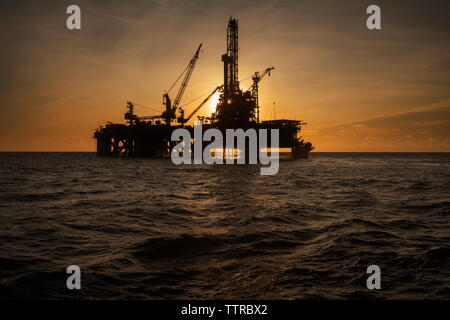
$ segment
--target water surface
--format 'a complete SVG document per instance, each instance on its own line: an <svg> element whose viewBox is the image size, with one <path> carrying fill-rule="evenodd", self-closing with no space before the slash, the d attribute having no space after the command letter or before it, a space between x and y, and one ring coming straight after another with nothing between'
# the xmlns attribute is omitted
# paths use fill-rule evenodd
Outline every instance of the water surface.
<svg viewBox="0 0 450 320"><path fill-rule="evenodd" d="M93 153L0 153L0 298L64 298L231 299L378 298L393 299L450 298L450 154L416 154L312 153L309 160L282 161L278 175L261 177L258 165L209 165L174 166L168 159L119 159L98 157ZM382 273L382 289L377 292L366 289L366 268L373 264L379 265ZM82 272L82 289L70 291L66 287L66 267L73 264L79 265Z"/></svg>

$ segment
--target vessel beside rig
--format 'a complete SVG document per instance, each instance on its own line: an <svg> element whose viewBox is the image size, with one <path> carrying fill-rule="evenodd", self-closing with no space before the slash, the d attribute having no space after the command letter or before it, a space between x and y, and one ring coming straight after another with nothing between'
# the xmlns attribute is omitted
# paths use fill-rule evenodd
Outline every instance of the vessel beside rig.
<svg viewBox="0 0 450 320"><path fill-rule="evenodd" d="M201 43L186 68L168 92L163 94L163 103L166 109L160 115L140 117L135 114L133 102L127 102L127 111L124 116L126 124L107 123L105 127L99 127L95 132L94 136L97 140L97 154L101 156L156 157L168 157L175 143L171 139L172 132L178 128L184 128L193 133L194 127L185 125L216 92L220 91L220 97L215 112L208 117L197 117L202 123L202 130L216 128L223 132L227 129L269 129L279 129L279 148L290 148L291 155L295 158L308 158L308 154L313 148L310 142L305 143L300 134L303 122L295 120L275 120L259 121L260 109L258 95L259 82L275 68L271 67L256 73L252 76L253 83L247 91L241 90L238 78L238 20L230 18L227 30L227 51L222 57L224 68L224 81L222 85L218 86L186 117L184 111L180 106L181 99L188 84L198 58L202 45ZM183 79L173 103L169 96L170 91L182 76Z"/></svg>

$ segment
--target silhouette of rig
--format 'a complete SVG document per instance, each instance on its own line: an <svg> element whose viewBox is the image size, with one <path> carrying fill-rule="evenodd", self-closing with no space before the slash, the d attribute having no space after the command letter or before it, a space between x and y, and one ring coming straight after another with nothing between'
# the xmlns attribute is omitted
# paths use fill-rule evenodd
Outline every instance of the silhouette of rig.
<svg viewBox="0 0 450 320"><path fill-rule="evenodd" d="M104 156L151 157L168 157L172 149L177 142L171 140L171 133L178 128L184 128L190 131L193 137L193 127L185 125L216 92L220 91L220 97L215 112L208 117L198 116L198 120L202 122L202 130L213 128L220 129L224 135L226 129L268 129L268 141L271 142L270 129L279 129L279 148L291 148L291 155L295 158L308 158L308 154L313 148L310 142L305 143L300 134L303 122L295 120L276 120L260 121L260 108L258 96L259 82L275 68L273 67L268 68L261 72L255 72L252 77L253 83L247 91L241 90L238 78L238 20L230 18L227 30L227 52L222 57L224 68L224 80L223 85L218 86L186 117L180 103L196 64L202 45L201 43L186 68L167 92L163 94L163 102L165 109L160 115L139 117L134 112L135 103L127 102L127 111L124 116L126 124L107 123L105 127L99 127L95 132L94 136L97 140L97 155ZM170 91L183 76L183 79L173 103L169 96Z"/></svg>

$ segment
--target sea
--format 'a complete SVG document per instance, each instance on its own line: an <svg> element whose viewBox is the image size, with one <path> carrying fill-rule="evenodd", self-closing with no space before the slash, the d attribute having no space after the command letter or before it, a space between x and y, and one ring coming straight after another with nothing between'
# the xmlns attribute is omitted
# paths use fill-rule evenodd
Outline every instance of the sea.
<svg viewBox="0 0 450 320"><path fill-rule="evenodd" d="M265 176L260 174L260 165L175 165L168 159L102 158L93 153L0 153L0 299L450 299L450 153L311 153L308 160L281 160L278 174ZM69 289L67 267L79 266L81 289ZM380 289L368 289L368 266L379 266Z"/></svg>

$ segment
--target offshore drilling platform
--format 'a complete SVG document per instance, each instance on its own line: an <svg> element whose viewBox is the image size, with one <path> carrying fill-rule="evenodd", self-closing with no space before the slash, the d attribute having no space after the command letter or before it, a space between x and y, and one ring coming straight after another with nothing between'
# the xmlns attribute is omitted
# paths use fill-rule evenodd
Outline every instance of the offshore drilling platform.
<svg viewBox="0 0 450 320"><path fill-rule="evenodd" d="M152 157L169 157L175 142L171 141L171 133L178 128L184 128L193 133L193 127L186 124L216 92L220 92L220 97L215 112L208 117L198 116L198 120L202 122L202 129L216 128L224 133L226 129L266 129L270 133L270 129L279 129L279 148L289 148L293 157L306 159L313 148L310 142L305 143L300 134L303 122L295 120L274 120L260 121L260 108L258 96L259 82L275 68L268 68L261 72L255 72L252 77L253 84L246 92L241 90L238 78L238 20L230 18L227 30L227 52L221 56L224 67L224 81L222 85L218 86L186 117L180 103L196 64L202 45L201 43L188 65L169 90L163 94L163 102L165 109L160 115L139 117L135 113L135 104L127 101L127 110L124 116L126 124L107 123L105 127L99 127L95 132L94 136L97 140L97 154L101 156ZM183 76L183 80L172 103L168 93ZM268 141L272 141L269 134Z"/></svg>

